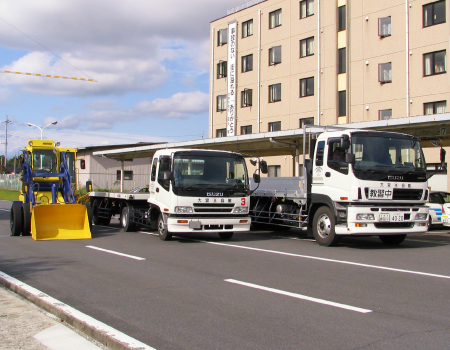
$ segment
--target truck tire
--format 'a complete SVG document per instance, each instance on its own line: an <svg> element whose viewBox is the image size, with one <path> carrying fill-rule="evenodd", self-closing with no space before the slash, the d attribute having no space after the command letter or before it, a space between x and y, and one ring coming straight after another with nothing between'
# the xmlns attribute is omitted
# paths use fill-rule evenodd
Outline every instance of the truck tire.
<svg viewBox="0 0 450 350"><path fill-rule="evenodd" d="M398 235L380 235L379 237L381 241L385 244L390 245L398 245L403 242L406 237L406 234L402 234Z"/></svg>
<svg viewBox="0 0 450 350"><path fill-rule="evenodd" d="M124 232L130 232L135 231L136 225L135 223L130 221L130 212L131 206L127 205L125 205L122 209L120 219L120 223L122 228Z"/></svg>
<svg viewBox="0 0 450 350"><path fill-rule="evenodd" d="M163 214L160 214L158 218L158 234L160 239L164 241L169 241L172 239L172 235L167 229L165 226L164 220L163 218Z"/></svg>
<svg viewBox="0 0 450 350"><path fill-rule="evenodd" d="M98 215L98 211L101 200L99 199L94 199L94 201L92 203L92 221L94 225L101 225L101 220Z"/></svg>
<svg viewBox="0 0 450 350"><path fill-rule="evenodd" d="M11 236L20 236L21 231L22 233L23 222L22 207L21 203L13 203L10 212L10 222Z"/></svg>
<svg viewBox="0 0 450 350"><path fill-rule="evenodd" d="M111 216L108 218L99 217L99 207L101 203L102 200L98 198L94 200L92 204L92 222L96 225L100 225L107 226L109 225L111 220Z"/></svg>
<svg viewBox="0 0 450 350"><path fill-rule="evenodd" d="M25 203L22 205L23 211L23 219L22 236L30 236L31 234L31 204L29 203Z"/></svg>
<svg viewBox="0 0 450 350"><path fill-rule="evenodd" d="M333 214L329 207L325 206L321 206L316 212L313 219L313 224L312 228L314 237L318 244L324 246L334 246L338 244L341 236L336 235L335 230L335 219Z"/></svg>
<svg viewBox="0 0 450 350"><path fill-rule="evenodd" d="M220 232L219 234L220 238L225 239L231 239L234 233L235 232Z"/></svg>

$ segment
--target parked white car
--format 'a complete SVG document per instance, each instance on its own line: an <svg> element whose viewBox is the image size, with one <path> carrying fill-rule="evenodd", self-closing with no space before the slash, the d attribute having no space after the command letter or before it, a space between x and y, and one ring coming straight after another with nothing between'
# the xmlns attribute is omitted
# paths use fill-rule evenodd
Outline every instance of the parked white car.
<svg viewBox="0 0 450 350"><path fill-rule="evenodd" d="M449 227L450 227L450 203L445 203L442 207L443 211L441 221L444 226Z"/></svg>
<svg viewBox="0 0 450 350"><path fill-rule="evenodd" d="M428 227L430 228L431 225L438 225L442 224L443 206L446 202L450 204L450 193L446 192L438 191L431 191L429 197L429 201L426 203L429 208L429 218Z"/></svg>

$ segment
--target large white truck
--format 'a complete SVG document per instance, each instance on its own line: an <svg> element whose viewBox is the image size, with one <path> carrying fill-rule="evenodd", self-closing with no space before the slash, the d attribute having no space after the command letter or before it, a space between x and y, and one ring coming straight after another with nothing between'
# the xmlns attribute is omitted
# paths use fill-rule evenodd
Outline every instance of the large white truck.
<svg viewBox="0 0 450 350"><path fill-rule="evenodd" d="M425 203L428 197L426 164L419 139L413 136L399 133L349 129L325 128L307 125L304 129L303 154L303 171L300 177L284 177L262 178L258 188L253 193L251 198L250 215L255 226L264 225L275 225L300 228L309 231L320 245L331 246L338 244L340 237L347 235L377 235L385 244L400 244L409 235L427 232L428 209ZM306 156L307 138L309 145L309 160ZM441 162L444 163L445 153L441 151Z"/></svg>
<svg viewBox="0 0 450 350"><path fill-rule="evenodd" d="M109 225L112 215L119 215L121 225L124 231L133 231L139 226L145 226L158 231L159 237L163 240L171 240L172 234L181 233L218 233L221 238L226 239L231 238L234 232L249 231L251 220L249 216L249 196L250 192L248 175L244 157L238 153L221 151L186 149L163 149L155 152L151 164L151 172L149 180L149 193L131 193L91 192L90 197L93 223L97 225ZM255 176L257 182L259 176Z"/></svg>

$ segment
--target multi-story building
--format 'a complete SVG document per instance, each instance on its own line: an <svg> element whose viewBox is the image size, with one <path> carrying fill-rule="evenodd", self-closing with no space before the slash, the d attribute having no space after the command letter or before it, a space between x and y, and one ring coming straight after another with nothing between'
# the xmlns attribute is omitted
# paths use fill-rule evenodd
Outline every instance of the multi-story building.
<svg viewBox="0 0 450 350"><path fill-rule="evenodd" d="M414 117L446 113L450 89L450 80L447 71L447 52L449 48L448 0L433 1L425 0L253 0L229 10L227 16L211 22L210 97L210 137L234 136L300 128L304 124L327 125L352 124ZM293 176L292 160L285 157L276 157L271 170L273 176ZM446 135L448 127L439 131L436 127L436 135ZM437 158L429 154L427 161L438 162Z"/></svg>

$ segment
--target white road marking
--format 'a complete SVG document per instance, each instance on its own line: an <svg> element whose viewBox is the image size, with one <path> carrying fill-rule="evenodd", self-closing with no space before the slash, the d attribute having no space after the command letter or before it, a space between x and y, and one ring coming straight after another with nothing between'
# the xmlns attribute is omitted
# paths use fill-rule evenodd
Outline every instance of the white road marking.
<svg viewBox="0 0 450 350"><path fill-rule="evenodd" d="M10 212L10 209L0 209L0 211L3 211Z"/></svg>
<svg viewBox="0 0 450 350"><path fill-rule="evenodd" d="M303 295L295 293L288 292L281 290L262 286L250 283L240 281L232 279L226 279L225 282L237 284L248 287L262 290L278 294L300 299L322 304L340 308L352 311L363 313L371 313L372 310L365 309L343 304L316 298Z"/></svg>
<svg viewBox="0 0 450 350"><path fill-rule="evenodd" d="M135 256L122 253L110 250L108 250L101 248L93 246L85 246L88 248L92 249L109 253L125 257L137 260L147 260L144 258Z"/></svg>
<svg viewBox="0 0 450 350"><path fill-rule="evenodd" d="M362 267L365 267L383 270L405 273L413 274L431 277L441 278L446 279L450 279L450 276L444 275L434 274L417 271L401 269L372 265L340 260L303 255L291 253L277 251L258 248L249 247L215 242L201 241L201 242L214 245L225 246L235 248L250 250L269 253L302 258L314 260L344 264Z"/></svg>
<svg viewBox="0 0 450 350"><path fill-rule="evenodd" d="M51 306L55 310L54 314L61 312L65 315L69 316L77 323L84 325L85 329L92 330L99 334L103 334L121 344L126 344L127 348L139 350L153 350L155 349L121 332L116 329L105 324L54 298L33 287L30 286L0 271L0 279L4 280L13 285L20 290L24 291L28 294L33 296L36 300L40 300L44 303ZM35 302L33 303L37 304L39 303Z"/></svg>

